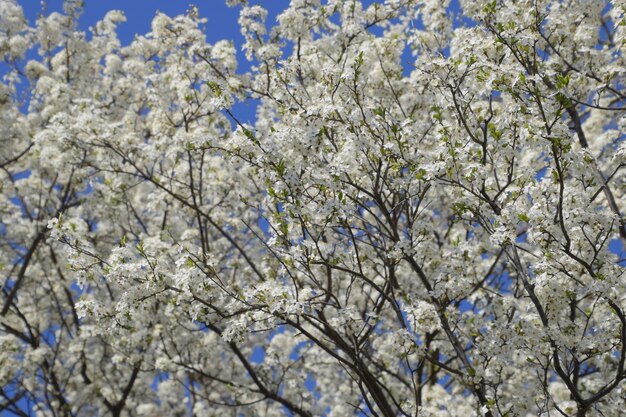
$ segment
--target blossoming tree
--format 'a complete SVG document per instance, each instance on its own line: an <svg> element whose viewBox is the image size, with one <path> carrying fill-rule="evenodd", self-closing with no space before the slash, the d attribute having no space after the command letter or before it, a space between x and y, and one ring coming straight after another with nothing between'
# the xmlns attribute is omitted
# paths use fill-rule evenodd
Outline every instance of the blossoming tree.
<svg viewBox="0 0 626 417"><path fill-rule="evenodd" d="M17 416L536 416L619 416L626 407L626 279L621 249L626 241L625 51L626 3L622 0L507 0L450 2L445 0L292 0L272 23L261 5L229 0L239 8L245 55L255 65L248 73L239 72L233 42L206 43L203 19L196 8L179 17L156 14L150 32L123 46L115 34L124 14L111 10L87 35L78 28L80 1L65 1L65 13L42 14L31 27L16 0L0 0L0 57L3 67L0 101L0 409ZM243 123L232 105L244 100L258 100L255 123Z"/></svg>

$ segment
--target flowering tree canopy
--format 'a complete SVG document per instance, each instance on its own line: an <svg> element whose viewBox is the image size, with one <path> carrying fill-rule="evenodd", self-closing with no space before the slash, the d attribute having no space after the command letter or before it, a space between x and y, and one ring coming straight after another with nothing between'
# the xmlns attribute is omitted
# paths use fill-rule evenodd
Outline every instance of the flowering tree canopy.
<svg viewBox="0 0 626 417"><path fill-rule="evenodd" d="M237 51L230 40L207 44L205 22L195 7L177 18L156 13L150 32L123 46L115 32L124 15L112 10L87 33L79 29L80 1L66 0L63 13L43 14L30 26L16 0L0 0L0 214L0 409L17 416L551 416L620 416L626 408L626 275L621 250L626 242L626 50L625 0L460 0L292 0L272 23L262 5L234 0L251 70L238 70ZM244 123L235 105L252 100L257 103L255 123Z"/></svg>

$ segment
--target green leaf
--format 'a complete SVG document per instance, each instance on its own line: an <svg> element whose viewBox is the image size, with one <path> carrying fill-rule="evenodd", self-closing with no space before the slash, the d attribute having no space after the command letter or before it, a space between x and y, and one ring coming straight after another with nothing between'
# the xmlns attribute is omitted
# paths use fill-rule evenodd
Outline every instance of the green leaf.
<svg viewBox="0 0 626 417"><path fill-rule="evenodd" d="M568 98L562 93L558 93L556 96L557 102L563 106L563 107L568 108L572 106L572 103L569 98Z"/></svg>
<svg viewBox="0 0 626 417"><path fill-rule="evenodd" d="M286 170L285 162L284 160L280 160L276 166L276 170L278 174L282 177L284 174Z"/></svg>
<svg viewBox="0 0 626 417"><path fill-rule="evenodd" d="M220 97L223 94L221 89L219 85L215 82L214 81L210 81L206 83L211 89L216 97Z"/></svg>
<svg viewBox="0 0 626 417"><path fill-rule="evenodd" d="M487 4L483 7L483 12L488 15L491 15L496 13L497 0L494 0L493 1Z"/></svg>
<svg viewBox="0 0 626 417"><path fill-rule="evenodd" d="M433 118L438 121L440 122L442 119L441 107L437 106L432 106L430 110L434 112Z"/></svg>
<svg viewBox="0 0 626 417"><path fill-rule="evenodd" d="M557 77L556 86L559 89L561 89L565 87L569 84L570 80L570 74L568 74L564 76L560 74L557 74L556 79Z"/></svg>

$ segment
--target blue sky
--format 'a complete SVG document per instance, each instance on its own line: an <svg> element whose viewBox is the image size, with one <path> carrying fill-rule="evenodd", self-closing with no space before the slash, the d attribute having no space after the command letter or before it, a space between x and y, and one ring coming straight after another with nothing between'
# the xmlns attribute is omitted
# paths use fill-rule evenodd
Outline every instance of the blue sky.
<svg viewBox="0 0 626 417"><path fill-rule="evenodd" d="M123 45L129 44L136 34L144 34L150 31L151 21L158 10L171 16L185 13L191 3L198 6L202 17L207 18L206 29L206 39L211 43L224 39L233 40L238 52L239 71L244 72L250 69L251 64L246 60L241 48L244 41L239 29L238 20L240 7L228 7L225 0L84 0L84 9L79 21L80 28L86 31L102 18L108 11L117 9L125 13L127 21L118 26L118 35ZM265 0L253 2L262 4L268 11L267 25L271 27L275 24L277 15L289 5L289 0ZM32 25L42 10L42 0L16 0L23 8L26 17ZM254 121L255 108L253 104L237 104L233 110L239 119L250 123ZM46 0L47 6L46 14L56 11L61 12L63 8L63 0Z"/></svg>
<svg viewBox="0 0 626 417"><path fill-rule="evenodd" d="M188 9L190 4L196 4L199 8L202 16L208 18L207 29L207 38L211 43L221 39L233 39L238 47L241 47L242 40L237 22L240 8L235 7L231 8L226 6L225 0L199 0L195 1L185 0L84 0L84 13L80 19L80 26L85 30L93 25L105 15L107 11L116 9L124 11L127 17L127 22L119 27L119 36L124 44L130 42L136 33L142 34L150 31L150 23L156 12L160 11L169 15L175 15L183 13ZM24 9L26 16L32 24L42 9L40 0L18 0ZM289 0L268 0L260 3L270 12L268 22L273 23L277 14L289 4ZM48 0L48 12L62 10L63 0Z"/></svg>

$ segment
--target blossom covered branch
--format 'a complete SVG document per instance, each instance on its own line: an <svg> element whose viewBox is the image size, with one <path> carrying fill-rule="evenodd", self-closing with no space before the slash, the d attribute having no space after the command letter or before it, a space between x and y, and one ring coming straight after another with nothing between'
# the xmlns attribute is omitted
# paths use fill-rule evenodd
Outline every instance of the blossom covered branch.
<svg viewBox="0 0 626 417"><path fill-rule="evenodd" d="M272 23L260 2L226 1L239 9L244 52L253 69L241 71L233 41L206 42L204 20L196 7L177 17L155 14L150 32L122 46L115 27L126 19L120 11L111 11L87 34L79 28L81 1L65 0L64 13L44 13L30 26L16 0L0 0L0 286L0 410L23 416L161 415L226 416L619 416L623 411L626 379L626 296L624 247L626 239L625 3L620 0L426 1L292 0ZM244 124L236 103L257 102L255 122Z"/></svg>

